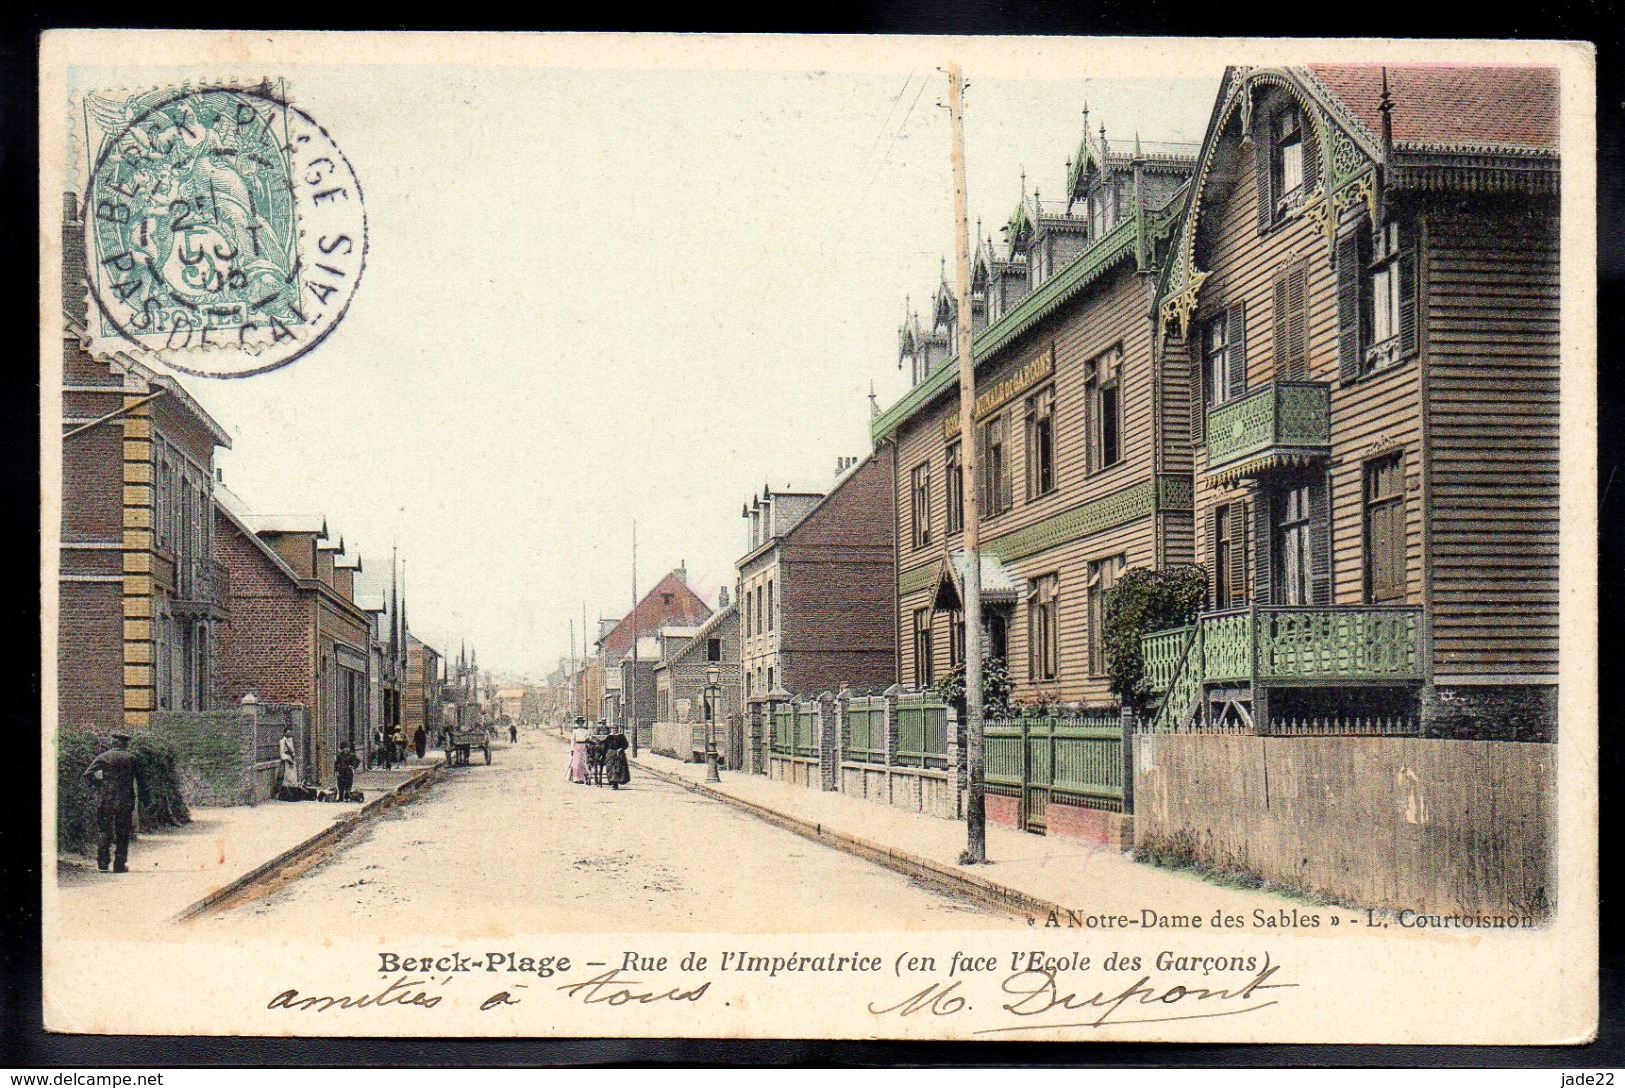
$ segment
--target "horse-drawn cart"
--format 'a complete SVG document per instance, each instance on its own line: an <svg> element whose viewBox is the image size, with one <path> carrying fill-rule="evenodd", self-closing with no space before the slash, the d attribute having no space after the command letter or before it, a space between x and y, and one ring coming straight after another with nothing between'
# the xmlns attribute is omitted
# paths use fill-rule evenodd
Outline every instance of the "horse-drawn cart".
<svg viewBox="0 0 1625 1088"><path fill-rule="evenodd" d="M470 704L453 704L444 706L444 747L447 765L465 766L470 764L473 752L477 749L483 753L485 765L490 765L492 761L491 745L494 729L481 719L479 706Z"/></svg>

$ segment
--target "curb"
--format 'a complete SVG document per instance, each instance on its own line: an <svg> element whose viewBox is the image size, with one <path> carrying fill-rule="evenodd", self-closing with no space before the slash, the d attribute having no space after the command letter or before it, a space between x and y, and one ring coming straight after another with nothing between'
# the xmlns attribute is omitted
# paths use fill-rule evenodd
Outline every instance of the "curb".
<svg viewBox="0 0 1625 1088"><path fill-rule="evenodd" d="M825 845L919 880L1025 917L1033 913L1065 915L1069 908L993 881L984 879L907 851L887 846L786 813L652 766L641 760L631 760L632 764L651 776L739 808L769 823Z"/></svg>
<svg viewBox="0 0 1625 1088"><path fill-rule="evenodd" d="M250 886L324 845L344 838L363 824L388 809L405 802L409 795L444 777L446 764L440 762L402 782L390 790L363 804L360 809L339 819L309 838L291 847L184 908L171 918L175 924L190 921Z"/></svg>

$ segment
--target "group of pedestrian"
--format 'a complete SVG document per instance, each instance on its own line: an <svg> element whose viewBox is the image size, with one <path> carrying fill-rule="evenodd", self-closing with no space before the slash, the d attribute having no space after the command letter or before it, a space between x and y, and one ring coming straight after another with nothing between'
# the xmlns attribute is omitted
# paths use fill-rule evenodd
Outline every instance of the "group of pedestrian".
<svg viewBox="0 0 1625 1088"><path fill-rule="evenodd" d="M396 726L391 730L381 727L373 732L373 754L377 766L386 770L392 769L398 764L404 765L408 757L408 739L400 727ZM420 760L424 759L428 748L428 735L424 727L419 725L412 734L410 751Z"/></svg>
<svg viewBox="0 0 1625 1088"><path fill-rule="evenodd" d="M627 758L628 740L619 726L612 726L603 734L598 734L589 727L585 718L577 718L571 733L571 743L568 767L568 777L571 782L581 784L607 785L616 790L630 782L629 764Z"/></svg>

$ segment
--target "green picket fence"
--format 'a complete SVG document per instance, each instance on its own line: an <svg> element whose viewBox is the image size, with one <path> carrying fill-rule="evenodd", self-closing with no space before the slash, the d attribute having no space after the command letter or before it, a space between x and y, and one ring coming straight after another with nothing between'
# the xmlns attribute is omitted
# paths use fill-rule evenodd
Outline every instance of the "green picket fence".
<svg viewBox="0 0 1625 1088"><path fill-rule="evenodd" d="M946 703L927 697L913 697L904 695L898 699L896 709L898 738L895 761L899 766L946 768L948 747L947 727L948 709Z"/></svg>
<svg viewBox="0 0 1625 1088"><path fill-rule="evenodd" d="M854 697L846 701L843 718L844 723L840 758L847 762L884 763L885 755L886 702L884 696L869 697Z"/></svg>
<svg viewBox="0 0 1625 1088"><path fill-rule="evenodd" d="M1021 798L1022 826L1030 830L1044 830L1048 802L1053 799L1121 812L1125 803L1125 738L1117 711L1105 711L1075 717L1035 716L990 720L984 726L984 748L987 785L996 792Z"/></svg>

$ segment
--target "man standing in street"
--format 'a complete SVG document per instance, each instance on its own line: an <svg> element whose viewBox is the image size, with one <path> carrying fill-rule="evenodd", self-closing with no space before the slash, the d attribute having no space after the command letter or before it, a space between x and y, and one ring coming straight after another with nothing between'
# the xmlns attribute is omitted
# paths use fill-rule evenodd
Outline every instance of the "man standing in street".
<svg viewBox="0 0 1625 1088"><path fill-rule="evenodd" d="M342 802L348 801L353 791L354 776L359 760L349 743L344 743L335 758L334 767L337 783L338 800Z"/></svg>
<svg viewBox="0 0 1625 1088"><path fill-rule="evenodd" d="M94 758L84 773L83 780L99 792L96 800L97 860L99 871L108 871L110 859L114 873L127 873L127 863L136 795L136 764L133 756L128 750L132 735L124 732L113 732L112 739L114 746Z"/></svg>

